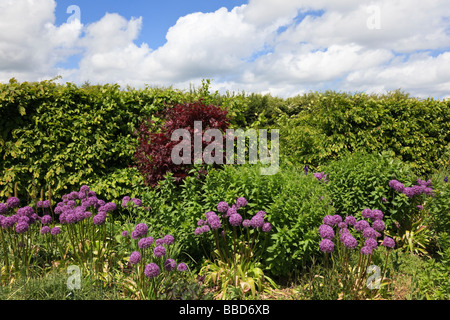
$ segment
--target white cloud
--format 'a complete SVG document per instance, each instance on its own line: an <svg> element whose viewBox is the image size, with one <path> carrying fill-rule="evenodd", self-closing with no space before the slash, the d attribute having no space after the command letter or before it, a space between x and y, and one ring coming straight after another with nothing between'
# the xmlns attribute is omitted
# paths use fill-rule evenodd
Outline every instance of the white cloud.
<svg viewBox="0 0 450 320"><path fill-rule="evenodd" d="M229 10L222 8L212 12L196 12L182 17L167 31L165 44L158 48L151 48L145 43L136 43L145 23L145 17L126 19L118 14L107 14L98 21L85 25L77 21L55 26L55 2L51 0L0 0L0 28L7 31L0 34L0 81L6 81L13 76L21 80L36 80L61 74L64 81L100 83L118 83L123 86L166 85L187 89L190 83L200 84L202 78L213 78L213 89L255 92L269 92L275 95L289 96L311 90L336 89L334 90L380 92L400 88L414 95L442 97L447 96L450 79L450 14L447 0L420 1L416 0L345 0L341 1L311 0L278 1L274 0L250 0L248 4ZM56 66L75 53L82 53L78 69L67 70ZM369 27L372 22L380 22L373 28Z"/></svg>

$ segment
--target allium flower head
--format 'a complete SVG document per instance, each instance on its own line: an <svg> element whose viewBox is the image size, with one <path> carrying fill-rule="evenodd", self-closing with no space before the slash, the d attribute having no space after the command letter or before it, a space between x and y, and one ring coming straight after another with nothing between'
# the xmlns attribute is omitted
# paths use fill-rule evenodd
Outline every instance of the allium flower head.
<svg viewBox="0 0 450 320"><path fill-rule="evenodd" d="M94 216L93 221L94 224L97 225L101 225L105 223L107 215L105 214L107 213L99 212L98 214Z"/></svg>
<svg viewBox="0 0 450 320"><path fill-rule="evenodd" d="M368 208L367 208L363 210L362 213L362 217L366 219L372 218L372 214L373 214L372 210Z"/></svg>
<svg viewBox="0 0 450 320"><path fill-rule="evenodd" d="M20 204L20 200L16 197L10 197L9 199L8 197L6 204L8 207L9 208L15 208L19 206Z"/></svg>
<svg viewBox="0 0 450 320"><path fill-rule="evenodd" d="M365 240L364 246L368 247L373 250L377 248L378 244L376 240L373 238L369 238Z"/></svg>
<svg viewBox="0 0 450 320"><path fill-rule="evenodd" d="M177 271L183 272L187 270L187 265L184 263L179 263L177 267Z"/></svg>
<svg viewBox="0 0 450 320"><path fill-rule="evenodd" d="M29 228L29 224L25 222L18 222L16 225L15 229L16 233L22 234L23 233L27 232Z"/></svg>
<svg viewBox="0 0 450 320"><path fill-rule="evenodd" d="M261 210L262 211L259 211L255 214L257 215L261 215L263 218L267 213L266 212Z"/></svg>
<svg viewBox="0 0 450 320"><path fill-rule="evenodd" d="M246 228L250 226L250 221L249 219L245 219L244 221L243 219L242 225L245 229Z"/></svg>
<svg viewBox="0 0 450 320"><path fill-rule="evenodd" d="M177 265L176 261L173 259L167 259L164 263L164 267L167 271L171 271L176 269Z"/></svg>
<svg viewBox="0 0 450 320"><path fill-rule="evenodd" d="M56 235L60 234L61 233L61 229L58 227L53 227L51 230L51 235L55 236Z"/></svg>
<svg viewBox="0 0 450 320"><path fill-rule="evenodd" d="M141 260L141 256L139 252L137 251L135 251L131 253L130 258L129 260L132 265L134 265L138 264Z"/></svg>
<svg viewBox="0 0 450 320"><path fill-rule="evenodd" d="M40 233L44 235L49 233L51 231L50 227L46 226L43 226L40 231Z"/></svg>
<svg viewBox="0 0 450 320"><path fill-rule="evenodd" d="M4 214L6 213L8 208L6 204L2 203L0 203L0 214Z"/></svg>
<svg viewBox="0 0 450 320"><path fill-rule="evenodd" d="M368 238L374 238L374 239L379 235L376 231L376 230L371 227L368 227L363 230L363 237L367 239Z"/></svg>
<svg viewBox="0 0 450 320"><path fill-rule="evenodd" d="M265 222L267 223L264 223L261 229L264 232L268 232L272 231L272 226L269 222Z"/></svg>
<svg viewBox="0 0 450 320"><path fill-rule="evenodd" d="M365 220L359 220L359 222L358 220L354 226L355 230L362 232L365 228L370 227L370 224Z"/></svg>
<svg viewBox="0 0 450 320"><path fill-rule="evenodd" d="M384 215L382 211L378 209L374 209L373 211L372 209L372 215L371 219L374 220L382 220Z"/></svg>
<svg viewBox="0 0 450 320"><path fill-rule="evenodd" d="M381 220L376 220L372 223L372 227L377 231L381 231L380 232L384 230L385 229L385 225L383 221Z"/></svg>
<svg viewBox="0 0 450 320"><path fill-rule="evenodd" d="M13 227L16 222L14 218L15 217L9 216L11 217L4 217L1 222L2 224L2 228L7 229Z"/></svg>
<svg viewBox="0 0 450 320"><path fill-rule="evenodd" d="M199 229L201 229L201 233L209 232L210 231L210 227L208 225L204 225Z"/></svg>
<svg viewBox="0 0 450 320"><path fill-rule="evenodd" d="M228 212L226 211L229 209L229 205L224 201L222 201L220 202L219 202L217 206L217 210L222 213Z"/></svg>
<svg viewBox="0 0 450 320"><path fill-rule="evenodd" d="M174 237L171 235L168 235L164 236L163 240L164 244L169 245L174 243Z"/></svg>
<svg viewBox="0 0 450 320"><path fill-rule="evenodd" d="M390 248L391 249L395 247L395 242L392 238L388 237L385 237L382 243L382 245L386 247L386 248Z"/></svg>
<svg viewBox="0 0 450 320"><path fill-rule="evenodd" d="M334 244L331 240L327 239L323 239L320 243L319 247L322 252L327 252L329 253L334 251Z"/></svg>
<svg viewBox="0 0 450 320"><path fill-rule="evenodd" d="M49 200L44 200L42 204L43 208L50 208L51 204Z"/></svg>
<svg viewBox="0 0 450 320"><path fill-rule="evenodd" d="M201 219L199 219L197 223L197 226L201 226L205 224L207 222L205 220Z"/></svg>
<svg viewBox="0 0 450 320"><path fill-rule="evenodd" d="M263 217L259 215L256 215L252 217L250 221L250 225L254 228L256 228L260 227L261 228L264 224L264 219Z"/></svg>
<svg viewBox="0 0 450 320"><path fill-rule="evenodd" d="M221 223L220 219L216 216L211 216L208 218L208 222L211 228L211 229L216 230L220 228L221 227Z"/></svg>
<svg viewBox="0 0 450 320"><path fill-rule="evenodd" d="M162 246L161 245L157 246L154 250L154 255L156 258L160 258L164 256L166 252L166 249Z"/></svg>
<svg viewBox="0 0 450 320"><path fill-rule="evenodd" d="M226 217L229 217L233 215L233 214L237 214L237 211L236 206L233 205L233 206L227 209L226 213Z"/></svg>
<svg viewBox="0 0 450 320"><path fill-rule="evenodd" d="M337 214L332 216L333 218L334 224L332 225L336 225L343 221L341 216Z"/></svg>
<svg viewBox="0 0 450 320"><path fill-rule="evenodd" d="M154 263L149 263L151 264L146 265L144 272L145 276L149 278L153 278L158 276L160 273L160 269L158 265Z"/></svg>
<svg viewBox="0 0 450 320"><path fill-rule="evenodd" d="M361 254L366 255L371 255L372 253L372 249L370 247L364 246L361 249Z"/></svg>
<svg viewBox="0 0 450 320"><path fill-rule="evenodd" d="M334 226L334 224L335 220L334 220L333 216L329 215L326 215L323 219L323 223L330 226Z"/></svg>
<svg viewBox="0 0 450 320"><path fill-rule="evenodd" d="M333 228L331 226L324 224L322 224L319 228L319 232L320 236L324 239L333 239L335 235L334 232Z"/></svg>
<svg viewBox="0 0 450 320"><path fill-rule="evenodd" d="M233 213L229 218L229 223L233 226L239 226L243 220L241 215L237 213Z"/></svg>
<svg viewBox="0 0 450 320"><path fill-rule="evenodd" d="M142 205L142 201L140 199L134 198L130 200L132 201L130 202L132 202L134 206L139 207L143 206Z"/></svg>
<svg viewBox="0 0 450 320"><path fill-rule="evenodd" d="M398 181L394 179L389 182L389 185L390 187L398 192L403 192L404 188L405 188L403 184Z"/></svg>
<svg viewBox="0 0 450 320"><path fill-rule="evenodd" d="M345 219L345 223L348 225L353 226L355 225L357 221L355 217L351 216L347 216Z"/></svg>
<svg viewBox="0 0 450 320"><path fill-rule="evenodd" d="M31 217L31 216L34 212L33 208L32 208L28 206L24 207L17 209L17 213L15 213L19 216Z"/></svg>
<svg viewBox="0 0 450 320"><path fill-rule="evenodd" d="M122 231L121 235L124 237L128 237L129 236L129 232L125 230L123 231Z"/></svg>
<svg viewBox="0 0 450 320"><path fill-rule="evenodd" d="M41 219L41 223L44 225L50 224L52 221L52 217L49 215L44 215Z"/></svg>
<svg viewBox="0 0 450 320"><path fill-rule="evenodd" d="M138 242L138 247L141 249L146 249L150 247L153 244L154 240L152 237L148 237L144 238L141 238Z"/></svg>
<svg viewBox="0 0 450 320"><path fill-rule="evenodd" d="M247 204L247 200L243 197L241 197L237 199L236 202L237 209L242 208L240 207L245 207Z"/></svg>
<svg viewBox="0 0 450 320"><path fill-rule="evenodd" d="M358 246L358 242L357 241L350 233L347 233L343 235L344 237L345 238L341 239L344 244L346 248L350 249L354 249Z"/></svg>
<svg viewBox="0 0 450 320"><path fill-rule="evenodd" d="M134 230L136 238L137 237L142 237L146 235L148 231L148 226L144 223L140 223L136 225Z"/></svg>

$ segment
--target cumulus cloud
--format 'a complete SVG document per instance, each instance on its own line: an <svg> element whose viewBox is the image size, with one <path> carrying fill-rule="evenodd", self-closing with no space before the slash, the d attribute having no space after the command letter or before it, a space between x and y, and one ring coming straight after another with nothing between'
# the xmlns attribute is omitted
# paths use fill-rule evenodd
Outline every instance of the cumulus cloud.
<svg viewBox="0 0 450 320"><path fill-rule="evenodd" d="M0 0L0 29L9 31L0 34L0 81L6 81L13 76L21 80L35 80L61 73L64 81L100 83L118 83L123 86L170 85L184 89L188 88L190 83L199 84L203 78L213 78L213 89L270 93L283 96L290 96L312 90L330 89L348 91L382 92L399 88L419 96L447 97L450 80L450 21L447 0L422 1L418 0L345 0L341 1L313 0L252 0L231 10L221 8L213 12L195 12L182 17L167 31L165 44L157 48L151 48L145 43L136 43L145 25L145 17L126 19L117 13L108 13L98 21L83 25L77 20L56 27L54 14L55 0ZM69 71L57 65L75 53L82 55L78 68Z"/></svg>

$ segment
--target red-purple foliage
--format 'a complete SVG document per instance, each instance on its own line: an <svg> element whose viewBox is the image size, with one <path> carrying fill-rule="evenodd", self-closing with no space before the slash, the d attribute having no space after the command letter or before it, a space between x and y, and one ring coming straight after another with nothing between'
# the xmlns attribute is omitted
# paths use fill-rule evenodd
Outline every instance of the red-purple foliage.
<svg viewBox="0 0 450 320"><path fill-rule="evenodd" d="M141 123L139 131L139 144L135 154L136 166L143 176L144 180L147 185L155 186L170 171L178 182L186 177L192 166L188 164L174 164L171 158L172 148L180 142L178 141L171 141L172 133L177 129L187 129L191 136L191 163L194 163L194 121L202 121L202 137L206 129L218 129L224 132L229 126L230 120L227 116L227 111L217 106L203 104L201 100L194 103L178 104L172 107L168 107L159 115L163 122L161 126L150 120L147 120ZM211 143L202 139L202 150ZM223 135L223 143L225 140L225 135Z"/></svg>

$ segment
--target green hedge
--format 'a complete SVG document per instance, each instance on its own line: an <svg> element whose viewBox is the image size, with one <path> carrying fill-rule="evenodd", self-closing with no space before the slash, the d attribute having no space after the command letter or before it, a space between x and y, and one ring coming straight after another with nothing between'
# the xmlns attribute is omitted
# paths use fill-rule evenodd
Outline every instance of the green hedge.
<svg viewBox="0 0 450 320"><path fill-rule="evenodd" d="M18 182L19 194L23 200L42 189L48 190L50 186L55 197L59 197L66 192L71 191L83 184L94 185L103 192L102 196L110 200L117 198L121 192L114 184L120 185L128 192L142 182L137 171L127 167L131 165L136 143L134 132L143 117L151 117L166 104L180 102L184 96L181 92L168 89L121 90L118 85L86 86L79 87L72 84L60 85L50 81L30 83L20 83L12 80L7 84L0 84L0 200L13 194L14 184Z"/></svg>

